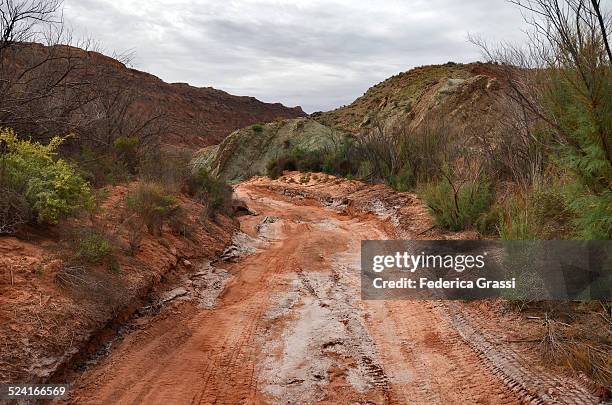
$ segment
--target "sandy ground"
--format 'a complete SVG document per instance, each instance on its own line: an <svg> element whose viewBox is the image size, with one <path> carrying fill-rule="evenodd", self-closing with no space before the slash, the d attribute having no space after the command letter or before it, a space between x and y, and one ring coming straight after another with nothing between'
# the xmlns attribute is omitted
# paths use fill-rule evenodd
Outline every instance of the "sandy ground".
<svg viewBox="0 0 612 405"><path fill-rule="evenodd" d="M483 358L460 334L436 302L400 301L361 301L359 290L359 243L361 239L388 239L388 224L375 214L358 214L323 206L314 200L283 196L254 182L247 182L236 187L236 194L257 214L240 217L242 233L234 242L239 256L204 266L173 293L181 296L142 328L126 336L107 357L87 370L73 385L70 403L89 404L212 404L266 403L279 404L327 403L332 404L469 404L514 404L525 400Z"/></svg>

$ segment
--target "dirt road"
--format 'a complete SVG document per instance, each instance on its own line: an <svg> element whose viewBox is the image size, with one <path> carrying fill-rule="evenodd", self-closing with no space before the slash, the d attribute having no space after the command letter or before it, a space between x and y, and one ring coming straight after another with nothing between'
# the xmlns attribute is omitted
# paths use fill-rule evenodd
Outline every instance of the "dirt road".
<svg viewBox="0 0 612 405"><path fill-rule="evenodd" d="M485 366L481 357L471 348L431 302L363 302L359 300L359 243L361 239L387 238L381 220L373 215L351 216L306 199L296 201L247 183L237 187L236 192L258 215L241 216L241 227L246 234L239 238L238 250L248 253L233 262L220 262L204 269L186 282L185 295L140 329L128 335L107 357L76 381L70 401L76 403L170 404L304 403L492 404L519 403L517 395Z"/></svg>

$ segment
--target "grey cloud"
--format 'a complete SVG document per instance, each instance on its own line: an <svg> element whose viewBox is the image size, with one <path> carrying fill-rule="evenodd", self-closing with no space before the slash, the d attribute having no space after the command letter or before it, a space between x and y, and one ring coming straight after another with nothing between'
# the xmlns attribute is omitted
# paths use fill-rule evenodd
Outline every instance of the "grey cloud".
<svg viewBox="0 0 612 405"><path fill-rule="evenodd" d="M415 66L449 61L466 62L478 59L480 52L466 41L467 32L478 33L493 39L520 40L522 24L520 12L504 0L474 0L466 1L444 0L380 0L376 2L365 0L313 0L309 1L259 0L65 0L65 17L77 32L99 39L106 51L132 49L136 52L136 67L159 76L166 81L179 81L198 86L213 86L239 95L251 95L269 102L279 101L287 105L302 105L306 111L325 110L349 103L372 85L392 75Z"/></svg>

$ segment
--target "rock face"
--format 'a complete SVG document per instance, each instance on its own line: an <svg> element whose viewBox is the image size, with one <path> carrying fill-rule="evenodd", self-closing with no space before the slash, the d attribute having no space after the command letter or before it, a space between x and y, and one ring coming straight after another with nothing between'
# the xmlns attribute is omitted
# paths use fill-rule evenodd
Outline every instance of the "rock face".
<svg viewBox="0 0 612 405"><path fill-rule="evenodd" d="M470 131L482 134L495 131L499 123L500 114L497 108L497 102L502 96L498 67L494 65L476 63L466 65L449 63L445 65L420 67L392 77L372 87L362 96L349 105L332 111L312 114L309 119L302 119L274 122L261 127L241 129L233 133L221 143L200 150L195 161L195 167L205 167L213 174L230 181L240 181L255 175L265 175L267 163L291 147L298 147L307 151L324 149L343 136L357 136L370 128L380 127L392 133L398 130L415 130L427 125L443 122L455 131Z"/></svg>
<svg viewBox="0 0 612 405"><path fill-rule="evenodd" d="M332 147L335 141L344 135L344 131L337 131L325 126L314 120L305 118L277 121L265 125L248 127L234 132L224 140L221 144L208 147L199 151L194 163L196 168L205 167L211 174L232 182L244 180L255 175L262 175L266 173L266 166L269 161L281 155L292 148L298 148L309 151Z"/></svg>
<svg viewBox="0 0 612 405"><path fill-rule="evenodd" d="M62 58L70 58L76 66L67 79L80 81L84 79L92 84L92 88L86 91L97 93L96 89L117 88L135 90L135 101L131 113L142 116L159 115L163 121L162 142L177 146L197 148L219 143L234 130L259 122L268 122L278 118L293 118L307 116L300 107L288 108L279 103L264 103L253 97L243 96L235 96L211 87L194 87L184 83L166 83L156 76L127 67L119 61L99 53L66 46L47 47L40 44L20 44L7 62L18 69L29 66L36 60L44 60L45 56L51 54L63 63ZM50 69L54 68L53 64L49 64ZM66 132L71 132L69 127Z"/></svg>

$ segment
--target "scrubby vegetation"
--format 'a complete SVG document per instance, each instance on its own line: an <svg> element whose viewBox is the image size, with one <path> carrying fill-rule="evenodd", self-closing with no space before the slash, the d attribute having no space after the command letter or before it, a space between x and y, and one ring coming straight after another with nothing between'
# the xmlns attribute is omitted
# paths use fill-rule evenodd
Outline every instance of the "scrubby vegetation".
<svg viewBox="0 0 612 405"><path fill-rule="evenodd" d="M502 118L487 133L474 130L468 123L462 128L445 126L442 118L436 123L422 123L416 127L388 121L369 114L366 127L337 147L311 151L291 148L268 164L268 174L275 179L285 170L318 171L376 182L383 182L399 191L417 191L428 206L438 225L449 230L475 228L488 236L497 236L503 239L610 239L612 235L612 112L610 50L605 39L608 34L604 25L599 24L601 11L595 5L569 1L563 4L535 1L533 44L528 53L508 46L493 50L484 45L488 58L496 64L496 77L502 90L496 106Z"/></svg>
<svg viewBox="0 0 612 405"><path fill-rule="evenodd" d="M165 223L169 226L172 232L188 237L192 233L193 228L187 215L178 198L175 198L176 190L180 190L201 204L204 208L202 213L204 217L213 218L216 213L232 214L230 208L233 190L228 184L212 176L203 168L194 173L190 171L189 166L186 161L184 166L168 165L170 172L165 172L162 164L162 174L161 179L157 180L142 181L126 195L125 200L128 216L125 222L129 229L129 242L133 254L140 242L142 229L146 228L151 235L160 235Z"/></svg>
<svg viewBox="0 0 612 405"><path fill-rule="evenodd" d="M128 212L140 219L145 226L150 234L157 235L161 234L163 224L168 222L172 218L178 216L181 211L181 206L177 199L168 193L160 184L154 183L139 183L136 188L126 195L125 201Z"/></svg>
<svg viewBox="0 0 612 405"><path fill-rule="evenodd" d="M339 173L348 174L349 170L345 171L341 169L343 164L349 163L336 154L330 151L308 151L298 148L292 148L274 160L270 161L267 166L267 173L272 178L277 178L282 175L282 172L286 170L295 170L307 172L316 172Z"/></svg>
<svg viewBox="0 0 612 405"><path fill-rule="evenodd" d="M200 168L194 173L190 173L186 181L186 188L187 194L201 202L207 209L208 215L212 215L216 212L220 212L229 213L229 208L232 198L233 189L227 183L210 175L204 168Z"/></svg>
<svg viewBox="0 0 612 405"><path fill-rule="evenodd" d="M88 184L67 161L57 157L57 151L64 138L55 137L46 145L41 144L18 138L14 131L4 128L0 133L0 144L2 148L0 159L0 188L4 191L0 196L3 221L0 225L6 233L14 232L18 225L33 221L42 224L56 224L61 218L74 214L80 210L92 208L93 198Z"/></svg>
<svg viewBox="0 0 612 405"><path fill-rule="evenodd" d="M104 232L91 228L84 228L75 233L74 237L75 251L75 260L85 265L100 264L105 265L109 270L118 271L119 267L115 254L115 247L111 240Z"/></svg>
<svg viewBox="0 0 612 405"><path fill-rule="evenodd" d="M347 140L343 147L308 151L291 149L268 164L268 172L271 177L279 177L283 170L320 171L377 182L384 182L398 191L415 190L428 206L438 226L454 231L472 228L487 236L510 240L589 239L611 240L612 234L612 55L608 42L609 15L603 15L597 2L570 1L553 2L537 1L515 2L534 18L526 21L532 25L531 42L525 50L505 45L494 50L482 44L488 58L496 64L496 77L502 90L496 106L501 116L489 133L474 132L468 123L462 128L426 123L414 128L368 116L363 120L374 124ZM542 309L537 302L521 302L519 307L543 310L547 329L541 345L544 354L552 360L589 375L604 384L610 384L609 338L581 326L579 318L584 317L589 325L599 316L609 326L611 311L610 302L593 302L597 309L564 303L564 311L548 306ZM344 108L340 123L354 110ZM367 101L365 96L354 105L362 105ZM373 99L371 105L379 105L380 99ZM374 95L382 83L369 93Z"/></svg>
<svg viewBox="0 0 612 405"><path fill-rule="evenodd" d="M488 213L491 204L492 198L490 187L487 183L483 183L475 182L463 185L459 188L455 188L446 180L442 180L436 183L426 185L421 192L422 197L430 209L434 216L438 225L450 230L456 231L476 226L481 218Z"/></svg>

